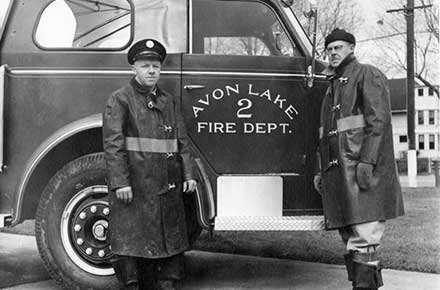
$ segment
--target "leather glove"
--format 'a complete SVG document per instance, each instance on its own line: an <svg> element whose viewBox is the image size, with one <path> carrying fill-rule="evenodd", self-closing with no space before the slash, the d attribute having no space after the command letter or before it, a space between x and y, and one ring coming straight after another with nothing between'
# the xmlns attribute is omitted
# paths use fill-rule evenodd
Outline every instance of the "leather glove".
<svg viewBox="0 0 440 290"><path fill-rule="evenodd" d="M373 164L365 163L361 162L357 165L356 172L356 176L357 182L359 187L364 190L368 190L370 188L373 175L373 168L374 168Z"/></svg>
<svg viewBox="0 0 440 290"><path fill-rule="evenodd" d="M314 176L314 181L313 179L314 185L314 187L317 192L321 195L322 195L323 186L322 183L322 178L320 174L318 174Z"/></svg>
<svg viewBox="0 0 440 290"><path fill-rule="evenodd" d="M120 200L124 202L126 204L128 204L132 202L133 198L132 188L130 186L126 186L126 187L119 188L115 190L116 197Z"/></svg>

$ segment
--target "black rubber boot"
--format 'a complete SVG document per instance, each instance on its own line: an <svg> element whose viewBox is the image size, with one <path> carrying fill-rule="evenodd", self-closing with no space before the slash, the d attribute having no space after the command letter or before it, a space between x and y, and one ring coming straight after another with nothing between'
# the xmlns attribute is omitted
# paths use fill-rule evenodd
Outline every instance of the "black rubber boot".
<svg viewBox="0 0 440 290"><path fill-rule="evenodd" d="M158 260L157 277L157 290L176 290L181 289L181 282L184 277L184 258L183 254L179 254L168 258L165 258Z"/></svg>
<svg viewBox="0 0 440 290"><path fill-rule="evenodd" d="M353 260L352 262L353 256L353 252L351 251L344 255L344 258L347 271L348 277L348 281L353 281Z"/></svg>
<svg viewBox="0 0 440 290"><path fill-rule="evenodd" d="M353 278L352 282L353 284L354 290L376 290L383 285L383 281L381 273L382 269L377 257L376 253L362 253L354 252L353 255Z"/></svg>
<svg viewBox="0 0 440 290"><path fill-rule="evenodd" d="M138 269L139 289L142 290L156 290L155 269L154 271L155 265L155 261L152 259L142 258L138 258Z"/></svg>
<svg viewBox="0 0 440 290"><path fill-rule="evenodd" d="M157 285L157 290L177 290L181 289L180 284L180 280L168 279L166 280L158 280Z"/></svg>
<svg viewBox="0 0 440 290"><path fill-rule="evenodd" d="M139 290L138 283L138 278L137 259L133 257L122 256L118 256L111 260L112 265L115 271L115 274L118 280L120 285L120 289L133 290Z"/></svg>

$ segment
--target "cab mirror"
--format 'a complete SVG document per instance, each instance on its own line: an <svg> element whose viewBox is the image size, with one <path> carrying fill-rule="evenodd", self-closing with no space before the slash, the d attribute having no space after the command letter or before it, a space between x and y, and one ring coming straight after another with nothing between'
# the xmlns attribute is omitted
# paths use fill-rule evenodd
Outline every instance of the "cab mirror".
<svg viewBox="0 0 440 290"><path fill-rule="evenodd" d="M295 0L281 0L281 4L285 7L287 8L292 6L294 1Z"/></svg>

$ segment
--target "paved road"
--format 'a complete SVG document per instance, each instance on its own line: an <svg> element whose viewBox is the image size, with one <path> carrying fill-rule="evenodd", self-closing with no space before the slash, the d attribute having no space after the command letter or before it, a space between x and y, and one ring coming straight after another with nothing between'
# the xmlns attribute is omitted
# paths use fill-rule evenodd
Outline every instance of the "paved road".
<svg viewBox="0 0 440 290"><path fill-rule="evenodd" d="M233 290L250 289L254 290L263 289L328 290L347 290L352 288L346 280L346 272L343 266L287 260L205 252L193 251L187 253L188 273L189 277L182 290ZM0 233L0 289L9 290L56 290L60 289L53 281L49 279L38 256L35 243L34 237ZM386 286L380 290L431 290L440 289L440 275L412 272L388 270L384 269L384 276ZM8 282L19 286L5 286Z"/></svg>

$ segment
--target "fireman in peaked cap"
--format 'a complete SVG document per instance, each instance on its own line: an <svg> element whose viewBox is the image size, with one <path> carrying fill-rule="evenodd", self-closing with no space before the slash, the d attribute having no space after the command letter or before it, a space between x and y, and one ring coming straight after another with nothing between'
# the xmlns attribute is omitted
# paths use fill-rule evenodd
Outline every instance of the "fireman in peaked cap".
<svg viewBox="0 0 440 290"><path fill-rule="evenodd" d="M183 252L188 249L189 245L183 199L183 192L193 192L196 186L188 139L181 113L178 111L175 98L157 85L160 75L161 66L166 56L166 50L162 44L153 39L145 39L135 43L128 51L127 58L135 74L128 84L111 94L107 102L103 116L103 142L108 174L108 179L110 208L109 223L111 248L115 256L112 262L116 275L123 289L178 289L183 273Z"/></svg>
<svg viewBox="0 0 440 290"><path fill-rule="evenodd" d="M381 271L381 267L377 253L385 226L385 221L403 215L404 211L400 186L394 156L388 83L386 76L373 66L359 63L354 54L356 41L354 35L342 29L335 29L325 39L325 45L329 60L329 67L323 72L328 75L329 86L323 100L321 114L319 155L320 159L320 171L314 178L316 191L321 192L327 229L338 229L346 248L345 260L349 279L355 290L375 290L383 285Z"/></svg>

